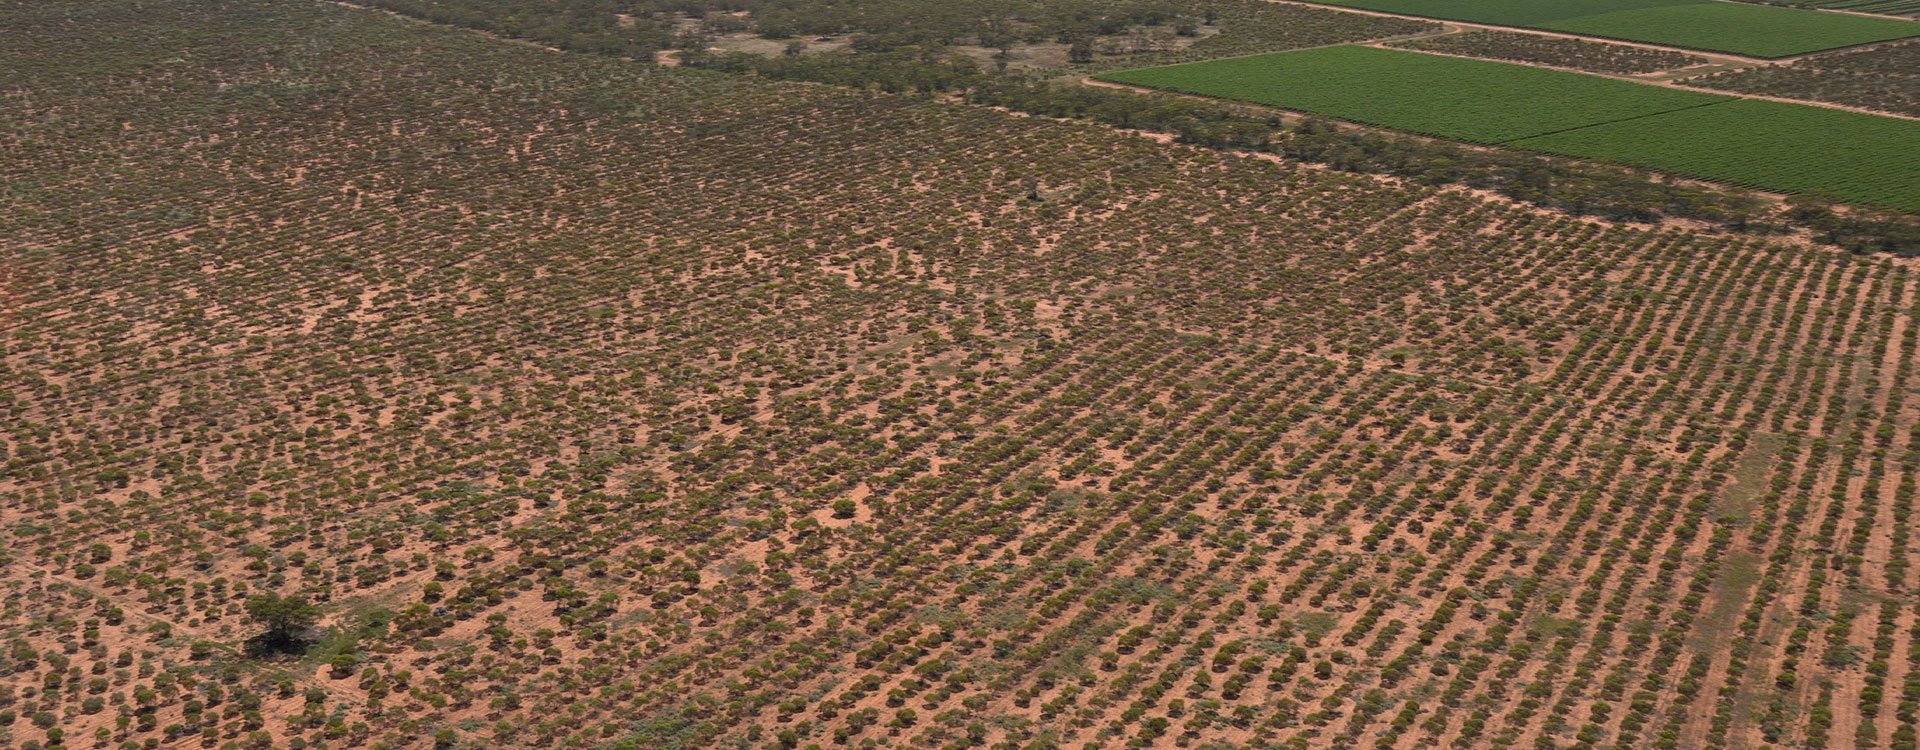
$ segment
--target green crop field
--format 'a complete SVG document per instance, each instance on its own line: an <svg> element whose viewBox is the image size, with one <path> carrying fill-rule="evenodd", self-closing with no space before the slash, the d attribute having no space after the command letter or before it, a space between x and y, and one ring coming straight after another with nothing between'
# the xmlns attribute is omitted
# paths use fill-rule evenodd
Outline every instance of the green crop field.
<svg viewBox="0 0 1920 750"><path fill-rule="evenodd" d="M1911 15L1920 12L1920 0L1755 0L1772 4L1792 4L1840 10L1888 15Z"/></svg>
<svg viewBox="0 0 1920 750"><path fill-rule="evenodd" d="M1738 100L1715 105L1567 131L1519 141L1512 145L1538 150L1640 165L1764 189L1821 195L1851 202L1885 205L1920 212L1920 122L1768 101Z"/></svg>
<svg viewBox="0 0 1920 750"><path fill-rule="evenodd" d="M1708 0L1571 0L1549 3L1532 0L1312 0L1329 4L1435 18L1541 29L1768 58L1774 58L1920 35L1920 22L1821 12L1794 8Z"/></svg>
<svg viewBox="0 0 1920 750"><path fill-rule="evenodd" d="M1846 201L1920 211L1920 122L1791 104L1740 99L1526 66L1363 47L1343 46L1126 71L1103 75L1105 80L1257 103L1471 142L1490 143L1666 170L1679 174L1762 189L1829 196Z"/></svg>
<svg viewBox="0 0 1920 750"><path fill-rule="evenodd" d="M1498 143L1591 124L1709 104L1729 97L1650 86L1588 75L1502 63L1355 46L1340 46L1117 72L1102 76L1105 80L1265 104L1472 142Z"/></svg>

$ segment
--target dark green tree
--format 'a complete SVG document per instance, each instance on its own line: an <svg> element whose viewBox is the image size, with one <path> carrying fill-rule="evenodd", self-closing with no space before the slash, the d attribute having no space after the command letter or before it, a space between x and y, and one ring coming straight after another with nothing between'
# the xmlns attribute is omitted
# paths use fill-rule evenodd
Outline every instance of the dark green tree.
<svg viewBox="0 0 1920 750"><path fill-rule="evenodd" d="M1068 51L1068 61L1073 64L1087 64L1094 61L1094 49L1093 40L1088 37L1081 37L1073 40L1070 44Z"/></svg>
<svg viewBox="0 0 1920 750"><path fill-rule="evenodd" d="M272 593L263 593L249 598L245 605L248 617L268 630L259 637L260 643L271 650L282 651L293 650L302 644L302 635L317 622L321 614L320 608L301 596L282 596Z"/></svg>

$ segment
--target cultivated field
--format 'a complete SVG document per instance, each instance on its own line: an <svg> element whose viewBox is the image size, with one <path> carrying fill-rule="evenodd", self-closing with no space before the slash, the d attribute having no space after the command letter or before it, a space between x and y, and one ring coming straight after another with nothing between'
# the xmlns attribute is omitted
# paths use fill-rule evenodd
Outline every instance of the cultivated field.
<svg viewBox="0 0 1920 750"><path fill-rule="evenodd" d="M1104 80L1271 105L1477 143L1503 143L1545 133L1727 101L1729 97L1511 64L1357 46L1342 46L1117 72L1103 75Z"/></svg>
<svg viewBox="0 0 1920 750"><path fill-rule="evenodd" d="M1776 58L1880 41L1920 36L1920 23L1889 18L1878 18L1718 0L1563 0L1549 3L1535 0L1313 0L1329 4L1433 18L1531 28L1767 58Z"/></svg>
<svg viewBox="0 0 1920 750"><path fill-rule="evenodd" d="M1913 211L1920 210L1920 149L1920 122L1785 103L1746 100L1535 67L1366 47L1341 46L1118 72L1101 76L1115 82L1258 103L1472 142L1491 143L1662 169L1685 175L1763 189L1816 195Z"/></svg>
<svg viewBox="0 0 1920 750"><path fill-rule="evenodd" d="M9 748L1109 748L1913 747L1920 710L1920 636L1911 521L1920 462L1920 268L1791 241L1602 223L1410 182L1355 176L944 101L669 69L506 42L368 11L304 0L37 0L0 4L0 101L0 670L0 735ZM263 592L309 596L326 614L303 655L248 655L247 598Z"/></svg>
<svg viewBox="0 0 1920 750"><path fill-rule="evenodd" d="M1920 148L1920 123L1771 101L1741 100L1561 132L1512 142L1519 147L1649 166L1681 174L1699 175L1736 184L1887 206L1920 213Z"/></svg>
<svg viewBox="0 0 1920 750"><path fill-rule="evenodd" d="M1910 16L1920 14L1920 0L1747 0L1771 4L1799 6L1867 13Z"/></svg>

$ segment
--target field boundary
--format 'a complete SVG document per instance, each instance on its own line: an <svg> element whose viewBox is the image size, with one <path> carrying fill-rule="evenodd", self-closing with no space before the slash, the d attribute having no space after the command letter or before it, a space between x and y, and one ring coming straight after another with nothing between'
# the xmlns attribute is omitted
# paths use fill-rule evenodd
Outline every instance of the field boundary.
<svg viewBox="0 0 1920 750"><path fill-rule="evenodd" d="M1903 179L1911 155L1895 156L1886 150L1920 120L1798 101L1740 95L1519 63L1437 54L1432 59L1448 58L1645 85L1648 89L1692 94L1712 99L1645 111L1587 112L1602 119L1535 123L1544 130L1481 137L1473 129L1447 128L1458 116L1421 119L1394 109L1421 108L1424 95L1395 89L1386 93L1385 109L1329 106L1319 98L1292 99L1276 95L1249 95L1236 83L1211 92L1194 81L1160 80L1167 86L1158 88L1148 81L1106 77L1157 69L1206 65L1213 61L1119 71L1097 77L1102 84L1252 106L1471 146L1509 149L1616 166L1682 179L1782 195L1817 196L1849 204L1913 212L1914 198L1903 190L1884 187ZM1700 153L1688 158L1673 151L1671 141L1644 154L1628 153L1618 144L1607 146L1605 154L1568 146L1548 147L1542 141L1594 134L1586 140L1606 140L1609 129L1645 127L1634 123L1656 117L1722 120L1735 115L1735 109L1718 116L1690 114L1716 105L1781 108L1755 111L1770 117L1754 124L1771 139L1782 138L1780 119L1813 118L1850 132L1871 133L1876 156L1863 161L1856 150L1818 147L1815 172L1824 175L1808 180L1805 169L1791 169L1773 160L1751 156L1738 137L1704 133L1687 136ZM1732 163L1710 154L1723 149L1742 154L1746 162ZM1583 95L1578 85L1562 92L1566 97ZM1794 137L1787 140L1805 147L1810 139ZM1397 52L1429 54L1418 50L1386 48ZM1258 70L1242 70L1241 75L1256 75ZM1293 53L1270 53L1276 57Z"/></svg>
<svg viewBox="0 0 1920 750"><path fill-rule="evenodd" d="M1350 43L1354 45L1413 52L1443 57L1510 64L1606 78L1672 89L1744 99L1810 106L1869 115L1920 122L1920 116L1910 115L1828 102L1762 94L1743 91L1715 89L1689 85L1685 81L1711 74L1698 74L1684 78L1658 79L1626 74L1600 72L1534 62L1474 56L1455 52L1396 46L1402 41L1417 41L1448 36L1447 33L1407 40L1380 40ZM1889 44L1898 42L1881 42L1875 44Z"/></svg>
<svg viewBox="0 0 1920 750"><path fill-rule="evenodd" d="M1570 128L1671 111L1731 99L1723 94L1644 85L1637 81L1457 56L1432 56L1413 50L1357 44L1336 48L1282 52L1259 57L1150 67L1100 74L1108 80L1231 97L1286 107L1297 104L1301 110L1332 116L1379 108L1342 95L1326 81L1373 82L1389 86L1369 96L1391 109L1394 101L1418 103L1433 95L1430 87L1464 85L1446 100L1467 99L1420 116L1404 112L1398 119L1409 124L1408 129L1444 139L1496 145ZM1405 83L1387 83L1403 77L1385 71L1395 71L1422 81L1410 90ZM1539 102L1540 107L1522 107L1519 115L1509 101ZM1222 70L1233 70L1224 78L1215 78ZM1272 88L1276 79L1287 82L1280 88Z"/></svg>
<svg viewBox="0 0 1920 750"><path fill-rule="evenodd" d="M1450 23L1493 30L1512 31L1570 39L1609 42L1660 50L1720 56L1751 64L1773 65L1792 62L1808 57L1850 50L1875 45L1920 38L1920 33L1911 36L1863 42L1780 56L1760 56L1685 45L1657 43L1593 33L1565 31L1532 26L1519 26L1441 17L1414 13L1378 10L1315 0L1264 0L1272 3L1304 6L1409 20ZM1913 19L1862 14L1841 14L1860 17L1920 23ZM1735 3L1740 4L1818 11L1822 9L1754 3Z"/></svg>

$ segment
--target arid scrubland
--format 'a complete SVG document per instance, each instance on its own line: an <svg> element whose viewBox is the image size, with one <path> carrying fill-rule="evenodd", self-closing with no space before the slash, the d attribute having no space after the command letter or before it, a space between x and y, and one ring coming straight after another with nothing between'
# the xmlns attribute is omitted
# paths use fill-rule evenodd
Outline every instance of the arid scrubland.
<svg viewBox="0 0 1920 750"><path fill-rule="evenodd" d="M793 747L1912 748L1920 700L1920 633L1912 566L1920 278L1912 262L1767 239L1573 218L1467 192L1353 175L938 100L659 68L505 42L358 9L295 0L49 1L0 5L0 119L0 592L0 732L6 747ZM304 656L249 655L248 597L306 595L326 614Z"/></svg>

